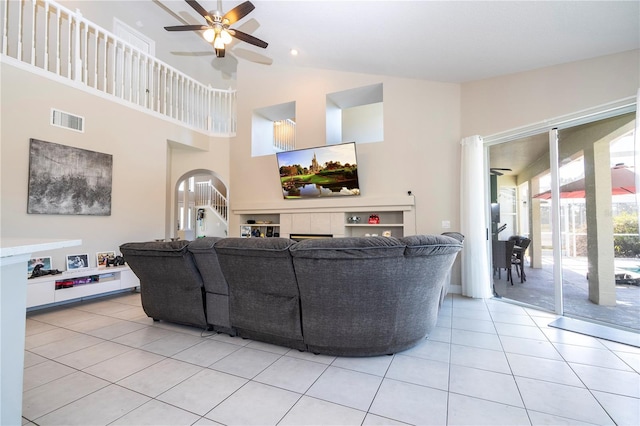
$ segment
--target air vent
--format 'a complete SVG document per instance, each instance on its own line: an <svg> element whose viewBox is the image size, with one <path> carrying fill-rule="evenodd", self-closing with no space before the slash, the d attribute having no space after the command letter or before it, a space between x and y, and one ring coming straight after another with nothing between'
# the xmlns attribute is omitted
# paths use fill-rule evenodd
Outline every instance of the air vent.
<svg viewBox="0 0 640 426"><path fill-rule="evenodd" d="M79 116L58 110L52 108L51 120L51 124L54 126L61 127L80 132L84 132L84 117Z"/></svg>

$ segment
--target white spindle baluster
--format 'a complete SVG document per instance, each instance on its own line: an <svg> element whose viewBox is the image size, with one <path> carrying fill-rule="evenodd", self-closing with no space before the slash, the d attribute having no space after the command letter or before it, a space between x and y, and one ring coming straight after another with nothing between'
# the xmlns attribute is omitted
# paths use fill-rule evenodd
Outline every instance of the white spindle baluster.
<svg viewBox="0 0 640 426"><path fill-rule="evenodd" d="M73 52L72 45L73 41L72 32L72 19L73 19L71 15L67 15L67 39L68 37L67 46L68 49L67 54L67 65L66 63L67 71L67 78L72 79L72 72L73 60L72 56Z"/></svg>
<svg viewBox="0 0 640 426"><path fill-rule="evenodd" d="M59 8L56 8L55 16L56 20L56 24L55 26L56 30L55 55L55 69L56 75L60 75L61 70L60 67L60 59L61 45L60 41L61 25L61 19L60 14L61 12Z"/></svg>
<svg viewBox="0 0 640 426"><path fill-rule="evenodd" d="M102 78L102 91L106 93L108 93L107 78L108 62L107 64L108 52L108 41L109 35L105 33L104 37L104 41L103 45L104 45L103 55Z"/></svg>
<svg viewBox="0 0 640 426"><path fill-rule="evenodd" d="M112 91L112 95L117 96L117 87L118 83L117 78L117 53L118 49L117 44L117 40L113 39L112 50L111 72L109 77L111 82Z"/></svg>
<svg viewBox="0 0 640 426"><path fill-rule="evenodd" d="M98 88L99 74L98 75L99 65L98 61L99 59L99 44L100 32L96 29L94 29L95 36L93 46L94 44L94 58L93 87L97 89Z"/></svg>
<svg viewBox="0 0 640 426"><path fill-rule="evenodd" d="M4 28L3 34L2 53L6 55L10 54L9 53L8 42L9 36L8 38L9 24L9 2L5 0L4 2L5 6L4 23L3 30Z"/></svg>
<svg viewBox="0 0 640 426"><path fill-rule="evenodd" d="M133 51L128 45L125 50L127 53L127 61L126 61L128 69L128 79L127 77L128 85L128 95L127 100L132 103L133 97L133 91L134 87L133 76L134 71L133 62Z"/></svg>
<svg viewBox="0 0 640 426"><path fill-rule="evenodd" d="M49 70L49 34L50 29L49 20L49 3L45 3L44 22L44 52L43 69Z"/></svg>
<svg viewBox="0 0 640 426"><path fill-rule="evenodd" d="M37 32L36 27L36 16L37 4L35 0L32 0L32 12L31 16L32 18L32 29L33 33L31 39L31 65L36 66L36 36ZM23 53L23 39L21 35L19 46L19 58L17 59L22 59ZM21 26L20 34L23 30L23 26ZM22 25L22 17L20 21ZM19 9L22 11L22 8ZM22 15L22 12L19 14Z"/></svg>

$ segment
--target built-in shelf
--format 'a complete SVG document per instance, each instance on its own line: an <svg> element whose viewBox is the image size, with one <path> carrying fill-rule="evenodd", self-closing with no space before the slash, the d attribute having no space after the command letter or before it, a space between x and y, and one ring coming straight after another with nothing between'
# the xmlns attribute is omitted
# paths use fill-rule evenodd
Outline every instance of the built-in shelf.
<svg viewBox="0 0 640 426"><path fill-rule="evenodd" d="M260 235L266 234L266 227L272 226L274 235L278 233L281 237L289 238L291 234L314 234L331 235L335 237L377 235L389 234L395 237L399 237L415 234L415 222L414 199L411 195L407 197L393 197L385 199L364 200L326 200L322 203L306 203L301 199L294 203L279 203L279 205L257 206L233 210L240 222L239 230L241 236L250 235L252 230L257 229ZM377 215L380 220L380 224L369 224L368 220L371 215ZM359 217L361 222L355 223L350 223L349 218L354 216ZM248 224L247 220L259 222L273 222Z"/></svg>
<svg viewBox="0 0 640 426"><path fill-rule="evenodd" d="M374 224L364 223L354 224L348 223L344 225L346 226L344 227L357 227L374 228L379 227L377 228L392 227L404 227L404 224L400 223L380 224Z"/></svg>
<svg viewBox="0 0 640 426"><path fill-rule="evenodd" d="M127 265L115 267L103 268L86 268L74 271L66 271L61 274L43 276L27 280L27 308L34 308L107 293L138 287L140 283L136 276Z"/></svg>

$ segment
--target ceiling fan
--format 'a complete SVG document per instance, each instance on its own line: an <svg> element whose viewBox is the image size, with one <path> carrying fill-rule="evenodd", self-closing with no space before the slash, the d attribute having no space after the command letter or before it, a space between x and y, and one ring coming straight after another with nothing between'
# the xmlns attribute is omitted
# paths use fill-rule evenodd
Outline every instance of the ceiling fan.
<svg viewBox="0 0 640 426"><path fill-rule="evenodd" d="M501 176L505 173L501 173L504 171L512 171L512 169L508 168L490 168L490 174L492 175Z"/></svg>
<svg viewBox="0 0 640 426"><path fill-rule="evenodd" d="M266 48L268 43L251 35L235 29L230 28L230 26L250 13L256 8L250 1L246 1L237 6L223 15L220 11L207 12L196 0L184 0L206 20L206 25L189 25L169 26L163 27L168 31L204 31L203 36L205 40L212 44L215 50L216 56L220 58L225 56L225 46L231 42L233 37L237 39L262 48Z"/></svg>

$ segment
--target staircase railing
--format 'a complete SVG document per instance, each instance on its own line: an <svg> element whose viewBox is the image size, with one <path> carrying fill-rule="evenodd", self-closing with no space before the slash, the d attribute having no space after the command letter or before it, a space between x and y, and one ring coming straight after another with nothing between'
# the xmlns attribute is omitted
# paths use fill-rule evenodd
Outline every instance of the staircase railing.
<svg viewBox="0 0 640 426"><path fill-rule="evenodd" d="M3 0L2 5L2 59L11 58L116 98L178 122L188 127L214 135L233 136L236 131L236 94L234 90L213 89L200 83L174 68L129 44L115 35L82 17L80 11L74 12L50 0Z"/></svg>
<svg viewBox="0 0 640 426"><path fill-rule="evenodd" d="M196 206L209 206L216 212L225 223L228 223L228 202L225 196L214 187L211 182L197 182L195 186L195 202Z"/></svg>

